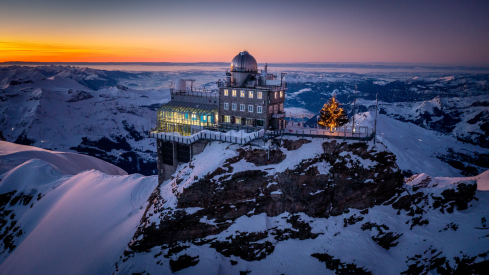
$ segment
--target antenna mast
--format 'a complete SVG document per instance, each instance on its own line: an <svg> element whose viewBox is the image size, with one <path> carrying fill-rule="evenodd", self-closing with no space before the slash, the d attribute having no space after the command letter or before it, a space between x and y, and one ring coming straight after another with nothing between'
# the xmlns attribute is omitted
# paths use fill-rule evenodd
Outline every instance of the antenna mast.
<svg viewBox="0 0 489 275"><path fill-rule="evenodd" d="M353 117L352 132L353 134L355 131L355 116L356 112L355 114L356 108L355 109L356 98L357 86L355 85L354 99L353 106Z"/></svg>
<svg viewBox="0 0 489 275"><path fill-rule="evenodd" d="M377 120L378 100L378 91L376 94L376 110L374 124L374 145L375 147L376 139L376 130Z"/></svg>

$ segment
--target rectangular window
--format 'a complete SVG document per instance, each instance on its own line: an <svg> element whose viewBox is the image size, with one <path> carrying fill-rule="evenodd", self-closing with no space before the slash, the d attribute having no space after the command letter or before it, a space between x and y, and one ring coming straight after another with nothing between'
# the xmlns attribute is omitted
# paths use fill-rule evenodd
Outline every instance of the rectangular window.
<svg viewBox="0 0 489 275"><path fill-rule="evenodd" d="M224 122L229 123L230 123L230 116L224 116Z"/></svg>
<svg viewBox="0 0 489 275"><path fill-rule="evenodd" d="M283 91L280 91L280 98L284 97L283 96Z"/></svg>
<svg viewBox="0 0 489 275"><path fill-rule="evenodd" d="M274 93L274 98L277 99L277 92Z"/></svg>
<svg viewBox="0 0 489 275"><path fill-rule="evenodd" d="M188 113L185 113L185 119L188 119Z"/></svg>
<svg viewBox="0 0 489 275"><path fill-rule="evenodd" d="M272 114L273 112L273 106L268 106L269 113Z"/></svg>
<svg viewBox="0 0 489 275"><path fill-rule="evenodd" d="M224 109L227 110L229 109L229 103L224 103Z"/></svg>
<svg viewBox="0 0 489 275"><path fill-rule="evenodd" d="M236 110L237 108L237 104L236 103L232 103L232 110Z"/></svg>
<svg viewBox="0 0 489 275"><path fill-rule="evenodd" d="M264 126L264 120L257 119L256 122L256 126Z"/></svg>
<svg viewBox="0 0 489 275"><path fill-rule="evenodd" d="M262 106L257 106L257 113L262 113Z"/></svg>
<svg viewBox="0 0 489 275"><path fill-rule="evenodd" d="M254 97L253 91L249 91L249 98L253 98L253 95Z"/></svg>
<svg viewBox="0 0 489 275"><path fill-rule="evenodd" d="M196 120L197 118L195 114L192 114L192 120Z"/></svg>
<svg viewBox="0 0 489 275"><path fill-rule="evenodd" d="M232 96L235 97L236 97L237 93L237 91L236 90L232 90Z"/></svg>
<svg viewBox="0 0 489 275"><path fill-rule="evenodd" d="M236 124L241 124L241 117L237 117L235 118L236 120Z"/></svg>
<svg viewBox="0 0 489 275"><path fill-rule="evenodd" d="M245 111L245 104L240 104L240 111Z"/></svg>
<svg viewBox="0 0 489 275"><path fill-rule="evenodd" d="M257 92L257 97L258 99L262 99L262 92Z"/></svg>
<svg viewBox="0 0 489 275"><path fill-rule="evenodd" d="M252 127L253 123L253 119L246 119L246 123L247 125L251 125Z"/></svg>
<svg viewBox="0 0 489 275"><path fill-rule="evenodd" d="M284 110L284 105L282 102L280 105L280 111L283 112Z"/></svg>
<svg viewBox="0 0 489 275"><path fill-rule="evenodd" d="M245 92L246 91L242 90L240 92L240 97L244 98L245 96Z"/></svg>
<svg viewBox="0 0 489 275"><path fill-rule="evenodd" d="M278 104L275 104L274 107L274 113L278 113Z"/></svg>
<svg viewBox="0 0 489 275"><path fill-rule="evenodd" d="M253 105L248 105L248 112L253 112Z"/></svg>
<svg viewBox="0 0 489 275"><path fill-rule="evenodd" d="M229 94L227 89L225 89L224 92L224 96L228 96Z"/></svg>

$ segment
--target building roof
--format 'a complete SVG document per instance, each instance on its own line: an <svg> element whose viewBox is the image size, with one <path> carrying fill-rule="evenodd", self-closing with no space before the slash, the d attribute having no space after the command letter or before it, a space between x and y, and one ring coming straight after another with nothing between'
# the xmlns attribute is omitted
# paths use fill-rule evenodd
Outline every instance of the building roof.
<svg viewBox="0 0 489 275"><path fill-rule="evenodd" d="M248 51L243 51L234 57L231 63L231 71L234 72L257 72L257 62L254 57L247 52Z"/></svg>
<svg viewBox="0 0 489 275"><path fill-rule="evenodd" d="M170 111L184 113L190 113L202 115L214 115L218 110L218 106L216 105L211 104L193 103L190 102L176 101L173 100L161 106L158 110L165 111Z"/></svg>

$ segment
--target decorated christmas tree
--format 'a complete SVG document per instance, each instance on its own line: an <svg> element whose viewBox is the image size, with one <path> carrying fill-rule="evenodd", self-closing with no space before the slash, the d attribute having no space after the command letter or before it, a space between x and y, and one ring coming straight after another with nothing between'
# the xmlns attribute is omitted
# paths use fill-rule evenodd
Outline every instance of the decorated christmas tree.
<svg viewBox="0 0 489 275"><path fill-rule="evenodd" d="M335 97L332 97L323 107L320 111L320 114L318 124L322 126L329 127L331 132L333 128L342 126L348 122L348 119L346 113L343 109L338 106L342 105L337 101Z"/></svg>

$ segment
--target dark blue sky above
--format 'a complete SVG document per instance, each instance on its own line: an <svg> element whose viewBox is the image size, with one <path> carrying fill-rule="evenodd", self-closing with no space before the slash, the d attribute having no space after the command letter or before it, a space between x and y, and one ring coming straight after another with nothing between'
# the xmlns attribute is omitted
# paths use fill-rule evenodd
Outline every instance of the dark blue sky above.
<svg viewBox="0 0 489 275"><path fill-rule="evenodd" d="M211 61L226 61L237 52L247 49L260 59L272 62L403 62L489 66L489 1L271 1L96 1L92 0L78 1L60 0L42 1L26 0L2 1L0 13L1 34L0 43L0 61L20 60L24 57L30 60L75 61L177 61L188 62Z"/></svg>

